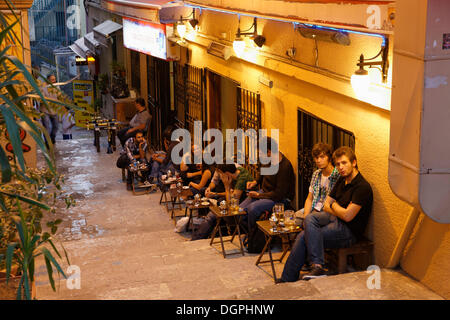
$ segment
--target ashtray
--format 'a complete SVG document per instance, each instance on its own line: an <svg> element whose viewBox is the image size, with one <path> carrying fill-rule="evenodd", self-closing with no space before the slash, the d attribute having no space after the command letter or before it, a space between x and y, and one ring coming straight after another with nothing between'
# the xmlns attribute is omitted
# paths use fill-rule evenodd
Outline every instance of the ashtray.
<svg viewBox="0 0 450 320"><path fill-rule="evenodd" d="M205 201L201 202L201 205L206 206L210 205L209 204L209 202L208 201Z"/></svg>
<svg viewBox="0 0 450 320"><path fill-rule="evenodd" d="M185 190L189 189L189 186L183 186L182 188Z"/></svg>

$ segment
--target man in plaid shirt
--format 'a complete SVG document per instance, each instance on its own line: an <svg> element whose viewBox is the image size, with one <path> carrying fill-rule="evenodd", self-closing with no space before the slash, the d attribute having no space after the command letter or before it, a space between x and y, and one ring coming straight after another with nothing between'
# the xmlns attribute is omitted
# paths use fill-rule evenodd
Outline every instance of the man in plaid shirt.
<svg viewBox="0 0 450 320"><path fill-rule="evenodd" d="M141 179L144 180L143 182L147 181L147 176L149 172L148 162L146 158L147 146L147 141L146 143L142 130L137 130L135 136L128 139L125 144L122 154L126 154L127 156L124 162L123 167L127 167L127 190L131 190L131 186L133 182L134 175L130 173L129 164L134 164L135 162L137 166L143 164L147 164L147 169L142 172L138 170L136 173L138 174L142 174Z"/></svg>

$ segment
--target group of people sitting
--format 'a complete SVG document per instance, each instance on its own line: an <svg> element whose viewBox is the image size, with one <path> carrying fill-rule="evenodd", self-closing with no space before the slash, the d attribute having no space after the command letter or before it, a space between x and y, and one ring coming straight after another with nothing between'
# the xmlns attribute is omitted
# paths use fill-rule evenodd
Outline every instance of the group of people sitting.
<svg viewBox="0 0 450 320"><path fill-rule="evenodd" d="M324 143L317 143L312 150L312 157L318 169L312 175L308 196L302 209L296 213L304 216L302 230L298 235L286 262L280 282L298 281L301 269L310 271L301 278L305 280L326 275L324 256L324 249L331 248L349 247L362 238L369 220L373 199L371 186L359 172L355 154L350 147L341 147L333 152L330 146ZM179 173L184 185L188 185L193 193L218 200L235 198L239 200L239 205L246 213L241 222L247 234L244 243L248 252L260 252L263 248L255 246L253 242L258 231L256 222L266 213L271 211L275 204L282 203L286 209L292 209L291 202L295 196L295 176L292 164L282 152L278 151L278 155L272 154L272 148L277 147L276 142L268 137L267 150L267 157L271 159L271 163L277 159L278 171L270 175L260 175L257 181L248 170L236 163L228 163L209 165L203 163L196 164L190 161L203 152L201 146L192 145L190 152L183 155L180 165L174 164L171 160L172 149L181 141L171 141L172 127L164 130L163 139L164 151L153 152L148 160L146 156L148 147L141 129L135 130L135 136L127 139L124 143L124 149L120 166L126 168L135 161L147 164L148 170L142 177L152 184L158 184L162 175L167 174L168 170ZM208 238L216 222L215 215L209 212L191 240ZM127 189L132 183L133 175L128 172Z"/></svg>

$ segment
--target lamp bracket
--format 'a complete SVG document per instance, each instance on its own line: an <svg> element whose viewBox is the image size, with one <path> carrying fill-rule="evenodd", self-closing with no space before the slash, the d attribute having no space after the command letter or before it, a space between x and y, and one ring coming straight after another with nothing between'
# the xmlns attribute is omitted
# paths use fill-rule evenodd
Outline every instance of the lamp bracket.
<svg viewBox="0 0 450 320"><path fill-rule="evenodd" d="M364 68L364 66L368 66L369 68L373 68L376 66L381 66L381 68L378 68L382 74L383 82L386 82L389 65L388 57L389 51L389 39L385 38L382 46L380 51L377 55L372 58L366 59L362 53L359 60L358 64L356 65L362 69ZM381 61L370 61L379 57L381 54Z"/></svg>
<svg viewBox="0 0 450 320"><path fill-rule="evenodd" d="M193 8L192 13L186 17L184 17L180 16L180 19L177 21L181 22L183 21L187 21L192 20L190 19L191 15L193 17L192 19L195 19L195 8Z"/></svg>
<svg viewBox="0 0 450 320"><path fill-rule="evenodd" d="M240 30L240 27L238 27L238 30L236 36L239 37L242 35L247 35L256 36L257 34L257 21L255 16L252 26L248 29L243 31ZM254 31L252 32L247 32L252 29L253 27L254 29Z"/></svg>

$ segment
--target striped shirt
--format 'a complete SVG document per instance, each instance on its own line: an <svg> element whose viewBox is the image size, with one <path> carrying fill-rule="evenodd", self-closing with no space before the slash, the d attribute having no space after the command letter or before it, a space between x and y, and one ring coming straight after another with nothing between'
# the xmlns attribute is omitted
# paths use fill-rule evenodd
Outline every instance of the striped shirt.
<svg viewBox="0 0 450 320"><path fill-rule="evenodd" d="M131 162L133 162L137 159L134 158L135 155L139 155L139 145L136 143L135 138L131 137L126 142L124 146L123 153L126 153ZM144 140L143 145L144 154L146 151L147 153L147 144ZM146 159L140 159L143 161Z"/></svg>

